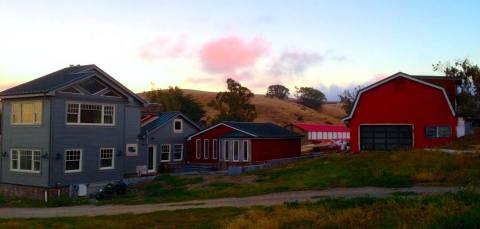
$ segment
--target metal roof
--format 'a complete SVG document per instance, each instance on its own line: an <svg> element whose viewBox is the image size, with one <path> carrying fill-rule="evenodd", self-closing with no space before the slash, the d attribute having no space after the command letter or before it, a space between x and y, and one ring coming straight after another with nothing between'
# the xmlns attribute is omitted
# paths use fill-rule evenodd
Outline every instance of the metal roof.
<svg viewBox="0 0 480 229"><path fill-rule="evenodd" d="M140 137L142 137L151 132L164 125L169 121L174 118L181 116L188 122L190 123L199 130L202 128L180 112L174 111L172 112L161 112L157 114L155 119L150 118L148 119L143 120L141 130Z"/></svg>

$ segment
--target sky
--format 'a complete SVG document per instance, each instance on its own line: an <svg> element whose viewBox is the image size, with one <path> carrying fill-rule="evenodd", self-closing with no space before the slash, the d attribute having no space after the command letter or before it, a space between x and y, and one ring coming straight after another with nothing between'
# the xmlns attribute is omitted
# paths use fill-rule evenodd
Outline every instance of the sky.
<svg viewBox="0 0 480 229"><path fill-rule="evenodd" d="M411 74L438 75L442 73L432 71L432 64L451 61L468 57L472 62L480 64L480 1L466 1L428 0L416 1L404 0L354 1L248 0L225 1L217 0L204 1L200 0L114 1L99 0L95 1L0 1L0 91L74 64L95 64L132 90L138 92L171 86L208 91L223 91L226 87L225 82L227 78L233 78L256 93L263 94L268 86L274 84L283 84L293 92L296 87L314 87L324 92L329 100L338 100L337 95L346 88L363 86L400 71Z"/></svg>

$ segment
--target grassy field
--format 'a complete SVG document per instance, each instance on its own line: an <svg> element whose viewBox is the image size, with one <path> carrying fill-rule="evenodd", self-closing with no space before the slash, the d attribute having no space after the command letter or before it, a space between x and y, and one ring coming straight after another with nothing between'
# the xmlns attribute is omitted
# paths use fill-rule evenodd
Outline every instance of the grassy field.
<svg viewBox="0 0 480 229"><path fill-rule="evenodd" d="M436 196L425 196L399 195L392 197L378 199L372 198L332 199L324 199L311 203L286 203L282 205L271 207L232 208L196 209L173 211L166 211L137 215L128 214L113 216L54 218L49 219L5 220L0 220L0 228L123 228L257 228L265 229L288 228L476 228L480 227L480 196L477 192L466 191L454 194L447 194Z"/></svg>
<svg viewBox="0 0 480 229"><path fill-rule="evenodd" d="M336 154L321 158L293 163L277 168L253 172L238 176L176 176L164 175L160 176L153 182L139 186L137 192L104 203L123 203L166 202L227 197L238 197L285 191L332 188L332 187L356 187L367 186L390 187L407 187L415 184L426 185L461 186L470 184L478 185L480 177L480 159L476 157L468 157L460 155L448 155L440 152L418 151L403 151L401 152L375 152L352 155L342 155Z"/></svg>

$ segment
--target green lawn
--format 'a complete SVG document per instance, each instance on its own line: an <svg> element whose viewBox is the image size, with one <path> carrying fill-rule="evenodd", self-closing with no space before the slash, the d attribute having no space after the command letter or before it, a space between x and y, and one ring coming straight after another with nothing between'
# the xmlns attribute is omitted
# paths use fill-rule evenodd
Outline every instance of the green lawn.
<svg viewBox="0 0 480 229"><path fill-rule="evenodd" d="M416 184L454 186L477 185L480 178L480 159L476 157L470 157L459 155L448 155L440 152L418 151L404 151L400 152L374 152L351 155L341 155L337 154L311 160L307 160L272 169L257 171L238 176L228 177L218 176L218 181L211 177L203 177L187 176L179 177L167 175L159 176L157 180L140 188L141 192L112 200L103 203L125 203L164 202L227 197L238 197L285 191L332 188L333 187L356 187L367 186L390 187L404 187ZM241 182L246 178L254 178L249 182ZM211 179L207 183L206 179Z"/></svg>
<svg viewBox="0 0 480 229"><path fill-rule="evenodd" d="M479 192L465 191L460 193L428 196L401 195L385 198L322 199L312 203L286 203L282 205L271 207L230 208L196 209L172 211L162 211L153 213L137 215L128 214L112 216L56 218L44 219L22 219L0 220L0 228L131 228L268 228L358 228L480 228L480 196Z"/></svg>

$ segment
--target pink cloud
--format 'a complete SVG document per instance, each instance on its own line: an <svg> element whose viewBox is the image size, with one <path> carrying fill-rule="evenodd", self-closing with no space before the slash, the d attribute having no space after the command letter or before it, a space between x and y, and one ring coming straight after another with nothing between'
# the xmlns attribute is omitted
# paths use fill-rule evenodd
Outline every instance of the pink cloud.
<svg viewBox="0 0 480 229"><path fill-rule="evenodd" d="M237 36L233 35L214 40L204 44L200 51L200 58L205 70L211 73L230 73L239 68L252 66L258 59L269 51L269 44L260 38L256 38L250 41L247 41Z"/></svg>
<svg viewBox="0 0 480 229"><path fill-rule="evenodd" d="M146 44L141 48L140 52L140 56L142 59L151 61L152 60L166 58L173 58L178 57L186 53L187 47L187 40L185 36L182 36L177 39L173 40L173 39L163 37L151 42Z"/></svg>

